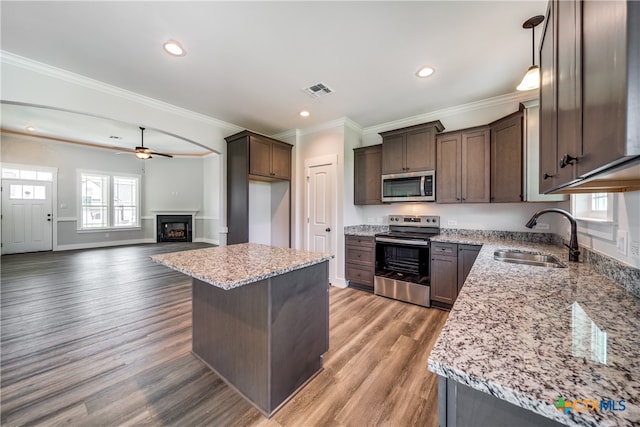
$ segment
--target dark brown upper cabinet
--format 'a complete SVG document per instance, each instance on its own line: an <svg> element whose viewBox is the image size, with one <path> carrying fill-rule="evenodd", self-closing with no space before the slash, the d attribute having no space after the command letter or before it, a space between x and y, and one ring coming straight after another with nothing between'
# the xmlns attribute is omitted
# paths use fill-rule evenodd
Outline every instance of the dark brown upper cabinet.
<svg viewBox="0 0 640 427"><path fill-rule="evenodd" d="M381 179L382 157L382 145L377 145L358 148L354 149L354 205L370 205L381 204Z"/></svg>
<svg viewBox="0 0 640 427"><path fill-rule="evenodd" d="M438 120L405 128L379 133L382 137L382 174L390 174L436 170L436 151L435 142L436 134L443 131L445 126Z"/></svg>
<svg viewBox="0 0 640 427"><path fill-rule="evenodd" d="M271 179L290 180L291 174L291 152L292 146L282 142L260 135L250 133L246 136L249 140L249 174L255 177Z"/></svg>
<svg viewBox="0 0 640 427"><path fill-rule="evenodd" d="M556 67L556 23L556 4L551 2L548 8L540 48L540 124L539 161L540 165L539 182L539 192L546 193L558 186L559 180L558 174L559 164L557 160L557 105L556 88L557 84L554 74Z"/></svg>
<svg viewBox="0 0 640 427"><path fill-rule="evenodd" d="M562 1L552 0L549 4L540 51L541 80L540 99L540 189L546 193L555 191L572 192L572 188L588 187L581 182L586 179L599 184L592 187L613 191L626 191L640 188L640 174L620 171L625 181L619 181L615 170L630 165L636 165L640 157L640 123L637 119L640 115L640 3L635 1L594 2L590 1ZM597 181L599 176L607 176L603 181Z"/></svg>
<svg viewBox="0 0 640 427"><path fill-rule="evenodd" d="M523 111L521 110L496 121L491 124L491 180L490 184L491 202L519 202L523 200Z"/></svg>
<svg viewBox="0 0 640 427"><path fill-rule="evenodd" d="M490 203L490 126L482 126L461 131L442 134L437 136L436 140L437 148L436 177L436 202L441 203Z"/></svg>

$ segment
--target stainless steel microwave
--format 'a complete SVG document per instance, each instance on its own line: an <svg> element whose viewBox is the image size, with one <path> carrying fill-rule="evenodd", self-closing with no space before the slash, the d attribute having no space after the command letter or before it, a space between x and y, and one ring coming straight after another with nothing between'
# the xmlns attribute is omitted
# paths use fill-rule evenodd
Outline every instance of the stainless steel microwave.
<svg viewBox="0 0 640 427"><path fill-rule="evenodd" d="M435 201L435 171L425 171L421 172L414 172L382 175L382 202L402 202L425 201Z"/></svg>

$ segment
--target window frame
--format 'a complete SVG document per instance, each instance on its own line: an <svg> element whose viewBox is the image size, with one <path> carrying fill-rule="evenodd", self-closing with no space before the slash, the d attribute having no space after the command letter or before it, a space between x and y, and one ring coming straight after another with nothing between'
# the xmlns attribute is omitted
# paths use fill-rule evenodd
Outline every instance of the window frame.
<svg viewBox="0 0 640 427"><path fill-rule="evenodd" d="M614 216L615 202L614 193L599 192L595 193L587 193L571 194L571 212L577 220L590 222L605 223L614 223ZM601 195L602 194L606 195L606 210L602 211L593 209L594 202L596 199L596 195Z"/></svg>
<svg viewBox="0 0 640 427"><path fill-rule="evenodd" d="M141 230L141 205L142 179L141 175L135 174L78 169L76 170L77 194L77 231L83 233L110 231ZM83 198L82 186L83 178L90 175L97 176L105 178L106 187L106 204L99 206L106 206L106 224L96 227L86 227L84 220L84 208L91 205L85 205ZM136 220L134 225L128 225L118 226L115 221L116 213L116 209L123 206L120 204L116 205L114 198L115 192L115 182L117 178L131 179L135 180L136 193L134 197L136 214L135 213ZM130 204L126 206L132 207Z"/></svg>

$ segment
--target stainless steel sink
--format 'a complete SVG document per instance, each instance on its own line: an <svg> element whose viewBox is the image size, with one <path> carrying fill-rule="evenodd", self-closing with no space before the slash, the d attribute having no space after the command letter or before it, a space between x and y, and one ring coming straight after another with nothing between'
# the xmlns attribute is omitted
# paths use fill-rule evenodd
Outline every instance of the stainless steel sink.
<svg viewBox="0 0 640 427"><path fill-rule="evenodd" d="M526 252L521 252L506 250L499 250L494 252L494 259L501 261L510 263L521 264L551 268L565 268L566 266L560 262L560 261L556 256Z"/></svg>

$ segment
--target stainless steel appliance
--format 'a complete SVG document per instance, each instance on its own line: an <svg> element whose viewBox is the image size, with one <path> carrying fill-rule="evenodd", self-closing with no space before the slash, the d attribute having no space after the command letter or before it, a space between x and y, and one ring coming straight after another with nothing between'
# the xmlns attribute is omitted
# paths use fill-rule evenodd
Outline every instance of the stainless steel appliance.
<svg viewBox="0 0 640 427"><path fill-rule="evenodd" d="M423 306L430 308L430 238L440 232L440 216L413 216L389 215L389 232L376 234L376 259L374 285L374 293L383 296Z"/></svg>
<svg viewBox="0 0 640 427"><path fill-rule="evenodd" d="M435 171L424 171L422 172L415 172L392 174L382 175L382 202L388 202L428 201L435 201Z"/></svg>

